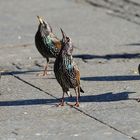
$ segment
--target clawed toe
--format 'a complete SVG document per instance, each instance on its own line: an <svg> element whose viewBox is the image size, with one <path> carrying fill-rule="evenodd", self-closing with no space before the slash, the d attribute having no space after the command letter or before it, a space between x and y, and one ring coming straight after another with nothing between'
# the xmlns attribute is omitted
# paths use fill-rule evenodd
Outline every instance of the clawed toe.
<svg viewBox="0 0 140 140"><path fill-rule="evenodd" d="M57 107L64 106L64 102L60 102L60 103L55 106Z"/></svg>
<svg viewBox="0 0 140 140"><path fill-rule="evenodd" d="M40 77L44 76L47 76L47 73L39 73L35 75Z"/></svg>
<svg viewBox="0 0 140 140"><path fill-rule="evenodd" d="M79 102L76 102L74 105L70 104L71 107L79 107Z"/></svg>

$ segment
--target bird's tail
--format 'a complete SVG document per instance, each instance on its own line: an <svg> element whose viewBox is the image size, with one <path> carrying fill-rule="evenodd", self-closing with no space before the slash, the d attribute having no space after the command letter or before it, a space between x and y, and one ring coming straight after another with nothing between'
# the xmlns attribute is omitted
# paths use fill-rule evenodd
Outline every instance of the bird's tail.
<svg viewBox="0 0 140 140"><path fill-rule="evenodd" d="M80 92L84 93L84 91L80 86Z"/></svg>
<svg viewBox="0 0 140 140"><path fill-rule="evenodd" d="M140 65L139 63L138 69L139 75L140 73Z"/></svg>

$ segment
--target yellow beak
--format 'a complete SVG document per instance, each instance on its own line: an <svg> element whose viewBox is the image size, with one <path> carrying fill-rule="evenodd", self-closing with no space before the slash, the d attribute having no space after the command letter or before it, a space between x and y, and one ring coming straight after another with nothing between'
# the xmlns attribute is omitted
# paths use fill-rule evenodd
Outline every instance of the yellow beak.
<svg viewBox="0 0 140 140"><path fill-rule="evenodd" d="M37 17L38 19L41 24L43 24L43 20L42 17L38 16Z"/></svg>

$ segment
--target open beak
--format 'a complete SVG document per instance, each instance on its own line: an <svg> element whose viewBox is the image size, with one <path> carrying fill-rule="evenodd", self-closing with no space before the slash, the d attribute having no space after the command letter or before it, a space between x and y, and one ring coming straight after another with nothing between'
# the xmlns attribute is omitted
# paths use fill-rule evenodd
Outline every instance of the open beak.
<svg viewBox="0 0 140 140"><path fill-rule="evenodd" d="M42 17L38 16L37 17L39 21L39 23L43 24L43 20Z"/></svg>

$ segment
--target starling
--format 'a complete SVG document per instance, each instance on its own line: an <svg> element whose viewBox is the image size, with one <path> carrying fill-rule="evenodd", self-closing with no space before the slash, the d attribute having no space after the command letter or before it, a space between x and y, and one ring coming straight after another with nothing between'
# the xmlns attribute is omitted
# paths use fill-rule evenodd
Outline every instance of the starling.
<svg viewBox="0 0 140 140"><path fill-rule="evenodd" d="M73 59L72 54L73 50L73 46L72 43L71 38L70 38L64 33L62 29L61 28L62 36L63 36L62 41L62 47L59 54L56 59L54 65L54 70L55 76L58 82L62 88L63 92L62 100L61 101L59 105L62 106L64 105L64 94L68 92L69 90L69 88L74 88L76 95L76 103L73 105L71 106L75 106L78 107L79 106L79 102L80 92L84 92L80 86L80 72L76 64Z"/></svg>
<svg viewBox="0 0 140 140"><path fill-rule="evenodd" d="M37 16L38 20L39 20L39 24L38 29L35 36L35 44L37 49L44 58L46 58L47 62L47 64L44 71L43 76L47 75L47 69L49 61L49 58L55 58L58 54L61 48L61 42L55 35L52 31L52 28L49 23L44 21L41 17Z"/></svg>

